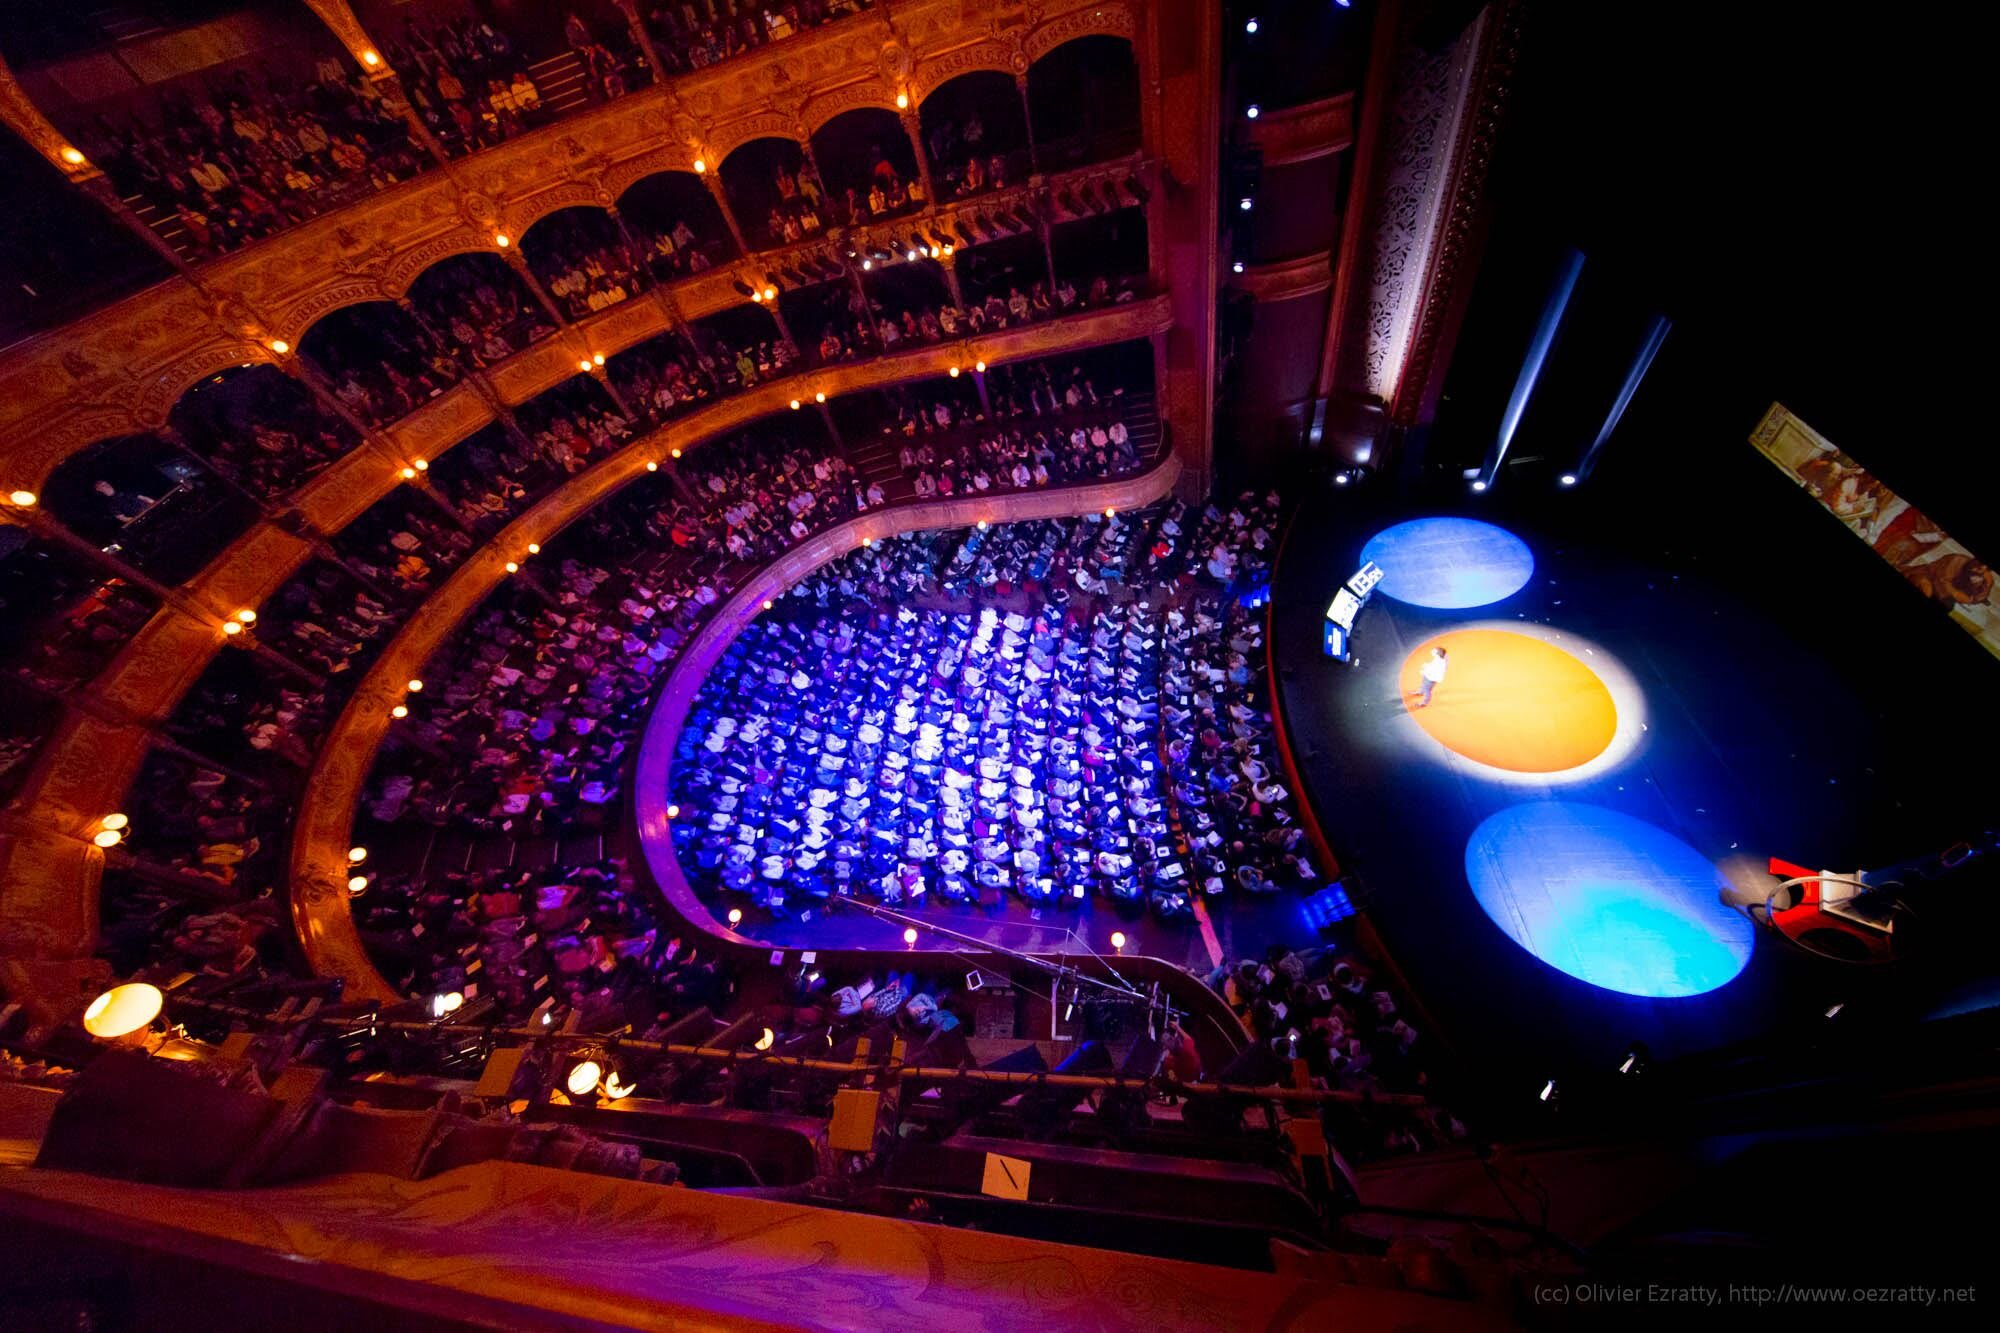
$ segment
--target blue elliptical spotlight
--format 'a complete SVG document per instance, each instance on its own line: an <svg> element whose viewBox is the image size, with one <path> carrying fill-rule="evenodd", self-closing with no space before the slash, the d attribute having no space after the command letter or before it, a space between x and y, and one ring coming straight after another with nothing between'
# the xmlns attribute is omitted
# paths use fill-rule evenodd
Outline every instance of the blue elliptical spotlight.
<svg viewBox="0 0 2000 1333"><path fill-rule="evenodd" d="M1472 834L1465 856L1467 876L1479 905L1508 936L1544 963L1590 984L1629 995L1666 998L1697 996L1727 984L1743 970L1754 948L1754 925L1719 899L1724 880L1710 861L1689 845L1647 822L1596 806L1563 802L1532 802L1505 809L1486 819Z"/></svg>
<svg viewBox="0 0 2000 1333"><path fill-rule="evenodd" d="M1482 521L1450 517L1435 517L1402 522L1377 534L1364 545L1360 561L1377 563L1385 573L1378 590L1404 603L1436 609L1463 609L1490 605L1510 597L1528 583L1535 569L1533 554L1525 543L1503 528Z"/></svg>

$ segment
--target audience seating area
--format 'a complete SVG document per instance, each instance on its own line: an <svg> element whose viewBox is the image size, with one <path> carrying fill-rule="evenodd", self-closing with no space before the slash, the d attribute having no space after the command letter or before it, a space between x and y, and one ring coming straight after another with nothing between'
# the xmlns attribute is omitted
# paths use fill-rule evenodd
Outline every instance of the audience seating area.
<svg viewBox="0 0 2000 1333"><path fill-rule="evenodd" d="M676 842L691 877L704 888L783 915L837 894L914 907L935 897L954 904L1072 906L1093 896L1185 915L1192 896L1309 883L1315 874L1293 831L1288 792L1269 778L1269 720L1240 653L1220 665L1163 666L1215 631L1215 602L1234 598L1265 576L1276 498L1244 497L1235 508L1190 514L1176 504L1138 513L901 538L847 557L814 575L731 645L686 721L675 762ZM1180 732L1198 713L1205 722L1198 759Z"/></svg>

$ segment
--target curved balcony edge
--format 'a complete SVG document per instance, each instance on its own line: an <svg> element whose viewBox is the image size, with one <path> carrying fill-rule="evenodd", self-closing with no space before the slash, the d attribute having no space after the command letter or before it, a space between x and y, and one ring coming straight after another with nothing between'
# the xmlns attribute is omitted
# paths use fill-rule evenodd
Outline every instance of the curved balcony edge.
<svg viewBox="0 0 2000 1333"><path fill-rule="evenodd" d="M766 382L634 440L571 479L506 526L433 592L392 640L320 744L321 761L346 737L342 728L410 630L427 621L447 590L467 590L482 570L487 580L467 609L497 582L508 555L532 542L545 544L561 528L680 447L684 453L746 423L784 410L806 383L821 383L832 397L938 375L976 355L998 364L1149 336L1163 330L1171 317L1164 296L987 336L974 343L939 344L822 370ZM104 857L82 835L90 820L119 807L153 741L149 729L72 710L49 739L0 828L0 953L71 959L90 954L96 933L94 885ZM164 719L226 641L218 619L212 626L168 606L147 623L94 682L98 695L136 719ZM240 562L244 603L254 605L289 578L312 552L306 543L263 523L218 558ZM87 904L75 901L77 885L90 885ZM289 555L280 555L267 542L290 542Z"/></svg>
<svg viewBox="0 0 2000 1333"><path fill-rule="evenodd" d="M713 173L728 152L760 137L805 138L845 111L873 107L894 111L897 92L907 90L913 107L947 81L973 71L1016 73L1065 42L1103 34L1138 42L1145 0L1053 0L1022 30L998 37L984 20L963 17L955 0L901 0L747 56L767 77L751 78L752 65L734 61L633 92L595 109L473 154L177 276L23 343L0 359L0 458L70 449L159 423L187 386L229 367L271 359L271 340L293 345L318 317L345 304L396 298L428 266L457 254L497 251L495 233L518 237L537 220L571 205L605 207L646 175L689 169L697 156L714 157ZM864 77L825 74L829 68L865 68Z"/></svg>

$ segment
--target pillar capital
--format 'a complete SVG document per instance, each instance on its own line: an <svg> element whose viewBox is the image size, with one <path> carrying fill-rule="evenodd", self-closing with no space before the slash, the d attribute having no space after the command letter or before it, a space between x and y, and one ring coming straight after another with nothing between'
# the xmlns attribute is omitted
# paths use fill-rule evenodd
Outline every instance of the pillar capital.
<svg viewBox="0 0 2000 1333"><path fill-rule="evenodd" d="M370 39L346 0L305 0L306 4L321 20L365 73L374 81L393 77L393 71L379 49Z"/></svg>

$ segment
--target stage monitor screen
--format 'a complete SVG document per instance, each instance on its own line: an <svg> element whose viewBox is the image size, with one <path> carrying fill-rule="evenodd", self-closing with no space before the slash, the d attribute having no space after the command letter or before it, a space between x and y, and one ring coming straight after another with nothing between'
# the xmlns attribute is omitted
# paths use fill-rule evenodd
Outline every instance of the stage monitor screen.
<svg viewBox="0 0 2000 1333"><path fill-rule="evenodd" d="M1353 621L1361 606L1361 600L1344 587L1337 591L1326 613L1326 619L1346 630L1352 630Z"/></svg>
<svg viewBox="0 0 2000 1333"><path fill-rule="evenodd" d="M1369 561L1349 579L1346 586L1356 597L1365 599L1382 579L1385 573L1379 564L1373 561Z"/></svg>

